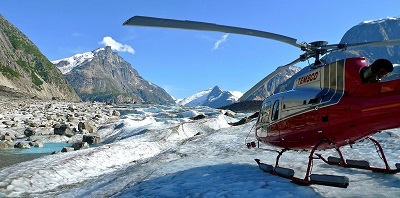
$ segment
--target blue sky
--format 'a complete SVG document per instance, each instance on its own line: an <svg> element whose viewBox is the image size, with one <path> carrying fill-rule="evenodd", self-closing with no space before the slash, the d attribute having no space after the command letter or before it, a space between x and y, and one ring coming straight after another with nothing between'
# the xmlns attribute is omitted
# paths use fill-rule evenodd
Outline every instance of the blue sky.
<svg viewBox="0 0 400 198"><path fill-rule="evenodd" d="M136 69L143 78L163 88L175 98L184 98L203 90L218 85L224 90L245 92L278 66L286 64L297 58L301 54L300 50L287 44L260 38L239 35L211 32L153 28L122 26L123 22L136 15L159 17L187 20L195 20L233 26L242 27L277 33L298 39L298 42L310 42L320 40L325 40L332 44L338 43L345 32L353 26L363 21L400 16L400 0L377 1L353 0L317 1L295 1L285 0L279 1L257 0L204 0L200 1L188 0L172 0L168 1L146 0L91 1L71 0L37 0L33 1L19 0L1 0L0 5L0 13L30 38L50 61L69 57L77 53L82 53L113 44L116 51ZM298 65L302 67L307 63L302 63Z"/></svg>

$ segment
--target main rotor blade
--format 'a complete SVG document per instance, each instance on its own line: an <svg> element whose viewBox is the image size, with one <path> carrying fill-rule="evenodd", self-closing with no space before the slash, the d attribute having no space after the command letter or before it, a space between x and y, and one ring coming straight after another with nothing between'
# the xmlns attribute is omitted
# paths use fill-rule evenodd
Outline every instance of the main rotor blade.
<svg viewBox="0 0 400 198"><path fill-rule="evenodd" d="M238 34L258 37L270 39L282 42L298 47L302 47L302 45L297 43L297 40L293 38L273 33L256 30L249 29L230 26L221 25L210 23L201 22L184 20L179 20L159 18L152 17L138 16L134 16L123 23L123 25L155 27L172 28L193 30L210 31Z"/></svg>
<svg viewBox="0 0 400 198"><path fill-rule="evenodd" d="M400 45L400 39L395 39L397 40L391 40L377 41L367 42L348 44L337 44L324 46L328 49L334 49L332 50L339 49L343 49L356 47L367 46L373 46L377 47L381 46L385 46Z"/></svg>
<svg viewBox="0 0 400 198"><path fill-rule="evenodd" d="M282 71L287 68L297 63L302 61L302 58L299 58L286 65L278 67L276 70L268 75L260 81L244 94L243 95L240 99L239 97L239 101L244 101L251 95L255 92L261 87L265 84L266 84L273 78Z"/></svg>

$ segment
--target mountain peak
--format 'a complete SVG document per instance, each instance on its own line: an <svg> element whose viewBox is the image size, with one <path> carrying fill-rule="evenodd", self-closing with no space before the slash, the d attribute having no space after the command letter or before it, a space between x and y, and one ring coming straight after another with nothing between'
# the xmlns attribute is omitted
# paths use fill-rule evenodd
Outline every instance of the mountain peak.
<svg viewBox="0 0 400 198"><path fill-rule="evenodd" d="M112 49L111 46L106 46L105 50L106 52L106 54L108 54L112 53ZM104 49L104 48L103 47L103 49Z"/></svg>
<svg viewBox="0 0 400 198"><path fill-rule="evenodd" d="M63 74L69 73L71 70L87 61L91 61L95 55L96 55L100 52L106 50L111 50L111 48L112 47L108 46L105 48L99 48L95 50L78 54L76 54L70 57L57 60L53 61L50 61L55 65L57 65L57 67L62 73Z"/></svg>
<svg viewBox="0 0 400 198"><path fill-rule="evenodd" d="M209 89L211 90L210 94L219 94L223 92L223 90L218 86L214 86L214 87Z"/></svg>
<svg viewBox="0 0 400 198"><path fill-rule="evenodd" d="M81 98L85 101L95 101L121 103L148 103L167 104L174 103L174 101L170 95L163 89L154 84L151 83L142 78L135 69L133 69L131 64L126 61L117 53L113 52L111 47L107 45L107 47L80 54L53 62L59 68Z"/></svg>
<svg viewBox="0 0 400 198"><path fill-rule="evenodd" d="M358 25L367 24L375 24L385 22L392 20L399 20L400 18L400 17L388 17L384 18L376 20L372 20L364 21Z"/></svg>
<svg viewBox="0 0 400 198"><path fill-rule="evenodd" d="M184 106L208 106L214 108L215 108L228 105L233 103L237 101L239 97L241 97L242 93L238 94L238 92L223 91L219 86L215 86L213 87L202 91L184 99L177 100L177 104Z"/></svg>

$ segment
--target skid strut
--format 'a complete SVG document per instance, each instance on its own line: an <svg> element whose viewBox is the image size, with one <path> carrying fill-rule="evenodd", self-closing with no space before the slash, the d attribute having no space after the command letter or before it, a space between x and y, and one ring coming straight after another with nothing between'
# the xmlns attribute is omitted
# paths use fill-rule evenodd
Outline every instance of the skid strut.
<svg viewBox="0 0 400 198"><path fill-rule="evenodd" d="M349 181L348 177L343 176L327 175L311 174L312 163L314 159L320 159L320 157L314 157L314 154L318 147L325 143L331 143L330 141L324 140L314 146L314 147L311 151L309 156L308 165L305 177L302 179L294 176L294 170L287 168L279 167L279 160L284 152L288 151L288 149L282 149L278 154L276 160L275 167L264 163L261 163L259 159L255 159L255 160L259 166L259 168L266 172L283 177L290 179L294 183L301 185L307 185L316 184L339 187L347 188Z"/></svg>
<svg viewBox="0 0 400 198"><path fill-rule="evenodd" d="M339 158L333 157L328 157L328 159L326 159L319 154L315 154L319 157L318 158L322 160L326 163L330 165L334 165L343 167L348 168L355 168L359 169L370 170L374 172L393 174L400 172L400 163L395 163L396 169L391 169L387 161L386 157L382 148L379 142L371 137L367 137L366 139L368 139L372 141L376 147L384 164L385 164L385 168L370 167L369 162L364 160L348 160L350 159L345 160L342 153L339 148L335 148L339 155Z"/></svg>
<svg viewBox="0 0 400 198"><path fill-rule="evenodd" d="M339 155L339 157L328 157L328 159L324 158L321 154L315 154L316 157L313 156L318 147L325 143L334 144L334 143L327 140L324 140L315 145L311 151L309 157L307 169L304 179L294 177L294 170L287 168L279 167L279 162L280 158L284 152L288 151L290 149L283 149L279 152L274 166L263 163L261 163L259 159L255 159L255 160L259 166L259 168L266 172L283 177L290 179L293 182L300 185L306 185L317 184L337 187L346 188L349 184L349 179L344 176L329 175L311 174L312 164L314 159L320 159L326 163L330 165L334 165L343 167L348 168L355 168L359 169L370 170L374 172L393 174L400 172L400 163L395 163L396 169L391 169L388 163L385 155L380 143L371 137L365 138L372 141L376 147L379 154L382 160L385 165L385 168L370 167L369 162L362 160L345 160L342 153L339 148L335 148Z"/></svg>

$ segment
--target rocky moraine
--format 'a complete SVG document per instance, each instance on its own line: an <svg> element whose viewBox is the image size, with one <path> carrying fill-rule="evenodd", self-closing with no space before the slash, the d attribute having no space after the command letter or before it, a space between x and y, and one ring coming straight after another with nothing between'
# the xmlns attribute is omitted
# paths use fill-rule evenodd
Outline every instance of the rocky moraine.
<svg viewBox="0 0 400 198"><path fill-rule="evenodd" d="M96 144L101 142L101 134L98 133L98 129L111 125L119 120L120 112L114 109L113 106L102 103L98 103L84 102L78 103L58 101L53 100L49 101L0 97L0 150L15 149L28 149L32 147L42 147L47 143L68 143L73 145L70 147L65 147L60 151L55 151L55 153L60 152L65 152L87 148L92 144Z"/></svg>

